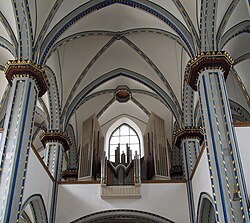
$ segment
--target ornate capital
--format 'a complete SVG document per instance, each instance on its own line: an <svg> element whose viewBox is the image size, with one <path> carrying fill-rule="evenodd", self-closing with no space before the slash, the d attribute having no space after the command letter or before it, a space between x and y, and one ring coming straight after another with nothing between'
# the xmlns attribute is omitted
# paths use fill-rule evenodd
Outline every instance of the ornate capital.
<svg viewBox="0 0 250 223"><path fill-rule="evenodd" d="M66 181L73 178L73 179L77 179L78 177L78 170L76 169L67 169L63 171L62 174L62 178L66 180Z"/></svg>
<svg viewBox="0 0 250 223"><path fill-rule="evenodd" d="M70 139L67 134L58 130L51 130L48 132L44 132L40 135L40 139L44 146L48 142L58 142L62 144L64 148L64 151L67 151L70 147L71 143Z"/></svg>
<svg viewBox="0 0 250 223"><path fill-rule="evenodd" d="M21 60L23 61L17 60L9 60L6 65L4 71L7 79L10 85L12 85L12 82L15 77L29 77L35 80L35 82L39 91L38 95L39 97L43 96L46 92L48 88L48 82L44 69L40 66L34 63L33 61L29 60Z"/></svg>
<svg viewBox="0 0 250 223"><path fill-rule="evenodd" d="M225 79L226 79L233 63L233 60L226 51L209 51L207 52L203 52L193 59L189 61L186 67L185 74L185 79L194 90L197 91L197 84L199 76L200 73L206 70L215 69L220 69L224 74Z"/></svg>
<svg viewBox="0 0 250 223"><path fill-rule="evenodd" d="M180 146L181 142L185 139L198 139L200 142L201 145L204 139L203 128L199 127L186 127L181 129L180 129L176 131L173 135L173 142L176 146Z"/></svg>

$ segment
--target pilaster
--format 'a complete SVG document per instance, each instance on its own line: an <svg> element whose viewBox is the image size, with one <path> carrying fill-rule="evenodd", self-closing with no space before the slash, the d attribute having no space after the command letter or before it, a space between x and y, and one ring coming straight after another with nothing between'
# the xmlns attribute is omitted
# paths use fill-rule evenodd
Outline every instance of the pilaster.
<svg viewBox="0 0 250 223"><path fill-rule="evenodd" d="M22 201L22 196L25 184L26 170L28 161L34 118L36 104L38 96L42 96L47 90L47 81L43 69L29 60L18 61L14 60L15 61L10 61L6 64L5 71L6 77L11 85L9 101L8 102L6 115L0 149L0 156L1 160L0 167L0 222L18 222Z"/></svg>
<svg viewBox="0 0 250 223"><path fill-rule="evenodd" d="M201 109L203 123L210 170L212 189L216 212L216 222L227 223L235 222L239 223L244 222L249 222L249 213L247 209L247 193L245 185L243 171L234 129L232 124L232 120L228 97L226 88L225 81L233 62L232 58L225 52L206 52L201 54L189 62L186 68L186 79L192 88L198 91ZM235 196L239 199L234 199Z"/></svg>

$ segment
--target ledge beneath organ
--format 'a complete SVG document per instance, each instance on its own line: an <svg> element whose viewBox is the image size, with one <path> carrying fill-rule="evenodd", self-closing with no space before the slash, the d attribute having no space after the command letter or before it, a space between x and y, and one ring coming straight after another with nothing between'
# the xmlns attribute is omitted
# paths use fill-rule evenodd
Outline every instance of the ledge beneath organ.
<svg viewBox="0 0 250 223"><path fill-rule="evenodd" d="M103 199L117 199L121 198L136 199L140 199L141 197L141 189L140 185L138 185L132 186L134 185L128 186L124 185L118 186L108 186L102 185L101 187L101 191L100 191L102 200Z"/></svg>

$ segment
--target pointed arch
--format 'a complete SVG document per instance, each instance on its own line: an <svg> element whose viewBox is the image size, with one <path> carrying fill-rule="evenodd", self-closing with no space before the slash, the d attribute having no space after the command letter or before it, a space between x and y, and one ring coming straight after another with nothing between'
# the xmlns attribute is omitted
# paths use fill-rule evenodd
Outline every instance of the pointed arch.
<svg viewBox="0 0 250 223"><path fill-rule="evenodd" d="M59 96L59 92L57 83L56 76L54 72L49 66L45 66L45 70L48 78L49 80L49 84L48 97L49 101L50 113L49 120L50 120L49 124L49 128L52 129L59 129L60 127L60 121L61 109Z"/></svg>
<svg viewBox="0 0 250 223"><path fill-rule="evenodd" d="M240 0L232 0L232 1L223 17L223 18L220 24L217 32L216 39L217 44L219 43L226 27L231 16ZM219 48L218 46L217 48Z"/></svg>
<svg viewBox="0 0 250 223"><path fill-rule="evenodd" d="M130 125L126 122L123 122L123 123L113 130L109 138L108 152L107 154L108 160L109 160L115 161L115 151L119 143L119 150L124 152L128 157L129 155L128 153L127 155L126 147L129 146L131 151L132 159L133 159L136 150L138 153L139 157L141 157L141 152L142 142L136 130ZM133 142L131 143L131 137ZM126 142L124 142L124 139L126 139Z"/></svg>
<svg viewBox="0 0 250 223"><path fill-rule="evenodd" d="M65 127L70 119L70 118L77 109L86 96L95 89L102 84L110 80L120 76L126 77L130 79L132 79L144 85L155 92L168 106L175 117L175 118L180 126L181 122L181 118L182 116L181 112L180 105L175 103L171 97L161 88L151 80L140 74L130 70L122 68L118 68L118 69L113 70L103 75L96 79L84 88L74 99L69 106L69 107L62 119L64 121L64 125Z"/></svg>
<svg viewBox="0 0 250 223"><path fill-rule="evenodd" d="M102 223L107 222L110 220L114 219L119 221L119 218L122 222L122 219L135 219L139 221L137 222L143 222L148 223L152 222L163 223L175 223L175 222L171 220L156 214L147 212L145 211L137 210L119 209L115 209L113 210L107 210L93 213L77 219L71 222L72 223L94 222L98 223Z"/></svg>
<svg viewBox="0 0 250 223"><path fill-rule="evenodd" d="M147 56L141 49L130 40L124 36L126 32L140 32L138 31L140 30L127 30L129 31L119 32L102 32L100 31L95 33L94 31L90 32L88 32L89 36L90 34L99 35L109 35L113 36L94 56L83 70L77 79L69 94L69 95L66 101L62 112L62 116L64 116L66 111L68 108L70 101L72 101L74 94L76 91L78 87L83 80L83 79L91 68L97 61L106 51L108 49L119 39L122 41L126 44L140 56L152 69L162 82L168 90L170 95L175 103L178 104L178 100L171 86L168 81L165 77L164 75L154 63L152 59ZM141 29L140 31L142 32L160 32L153 29ZM81 34L83 34L87 35L88 34L84 32ZM166 35L166 32L163 34ZM67 40L70 41L70 39Z"/></svg>
<svg viewBox="0 0 250 223"><path fill-rule="evenodd" d="M246 20L237 24L228 30L221 38L220 42L218 44L218 50L224 49L222 48L232 39L244 33L250 33L250 20Z"/></svg>
<svg viewBox="0 0 250 223"><path fill-rule="evenodd" d="M111 125L107 131L105 138L105 151L108 151L109 144L109 140L111 136L115 129L120 128L118 127L125 123L126 124L130 126L138 135L139 139L141 143L141 146L143 146L143 135L141 129L137 126L138 125L129 118L127 117L121 117ZM141 156L145 155L144 154L144 151L142 147L141 149Z"/></svg>
<svg viewBox="0 0 250 223"><path fill-rule="evenodd" d="M12 43L15 53L14 55L16 56L17 54L17 49L18 45L16 37L8 21L5 17L1 11L0 13L0 19L1 17L0 22L2 23L6 30L12 42Z"/></svg>
<svg viewBox="0 0 250 223"><path fill-rule="evenodd" d="M18 33L19 43L17 51L17 55L18 59L28 59L32 58L33 48L33 29L30 15L29 4L27 0L23 1L20 1L12 0L13 8L15 16Z"/></svg>
<svg viewBox="0 0 250 223"><path fill-rule="evenodd" d="M139 9L147 12L160 19L172 28L179 36L187 46L187 47L193 56L195 55L194 45L193 41L192 36L185 26L175 17L168 11L156 4L152 2L144 0L94 0L86 3L71 12L56 24L53 28L48 34L45 38L41 46L40 53L41 56L39 60L39 64L43 64L45 59L51 48L58 38L70 27L79 20L87 15L96 11L114 4L120 4Z"/></svg>
<svg viewBox="0 0 250 223"><path fill-rule="evenodd" d="M32 195L28 198L27 199L23 204L21 209L21 213L20 216L21 216L27 206L30 205L31 211L32 211L33 219L34 217L36 223L48 223L47 212L45 206L44 199L43 201L42 195L38 194L33 194L35 195Z"/></svg>
<svg viewBox="0 0 250 223"><path fill-rule="evenodd" d="M210 196L210 195L204 192L203 191L200 195L198 204L197 215L197 223L216 223L217 221L215 214L216 213L213 200Z"/></svg>

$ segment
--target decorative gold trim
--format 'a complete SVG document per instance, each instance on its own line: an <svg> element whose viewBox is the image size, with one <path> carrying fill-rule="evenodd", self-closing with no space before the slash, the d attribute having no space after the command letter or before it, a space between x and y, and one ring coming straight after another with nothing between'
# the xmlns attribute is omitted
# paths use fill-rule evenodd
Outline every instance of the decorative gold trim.
<svg viewBox="0 0 250 223"><path fill-rule="evenodd" d="M35 82L39 91L38 97L39 96L40 97L44 95L48 89L49 83L44 69L39 65L30 60L10 60L6 63L5 67L4 72L9 83L11 85L14 78L19 77L27 77L32 78Z"/></svg>
<svg viewBox="0 0 250 223"><path fill-rule="evenodd" d="M197 91L197 84L199 76L202 72L206 70L217 69L221 70L224 74L225 78L225 80L227 76L230 69L231 69L232 65L234 62L231 56L225 51L206 51L208 52L203 52L199 54L193 59L188 62L186 67L185 74L185 81L188 82L191 87L196 91Z"/></svg>
<svg viewBox="0 0 250 223"><path fill-rule="evenodd" d="M204 137L203 128L201 127L184 127L186 128L182 128L174 132L173 137L173 144L177 145L175 146L180 146L181 142L185 139L198 139L200 142L201 145L204 139Z"/></svg>
<svg viewBox="0 0 250 223"><path fill-rule="evenodd" d="M62 178L64 178L66 180L68 178L74 178L72 177L77 178L78 178L78 170L76 169L68 169L64 170L61 174Z"/></svg>
<svg viewBox="0 0 250 223"><path fill-rule="evenodd" d="M67 133L59 131L60 130L51 130L47 132L42 132L41 136L40 134L40 139L44 146L48 142L59 142L63 145L64 149L64 151L67 151L72 143Z"/></svg>

